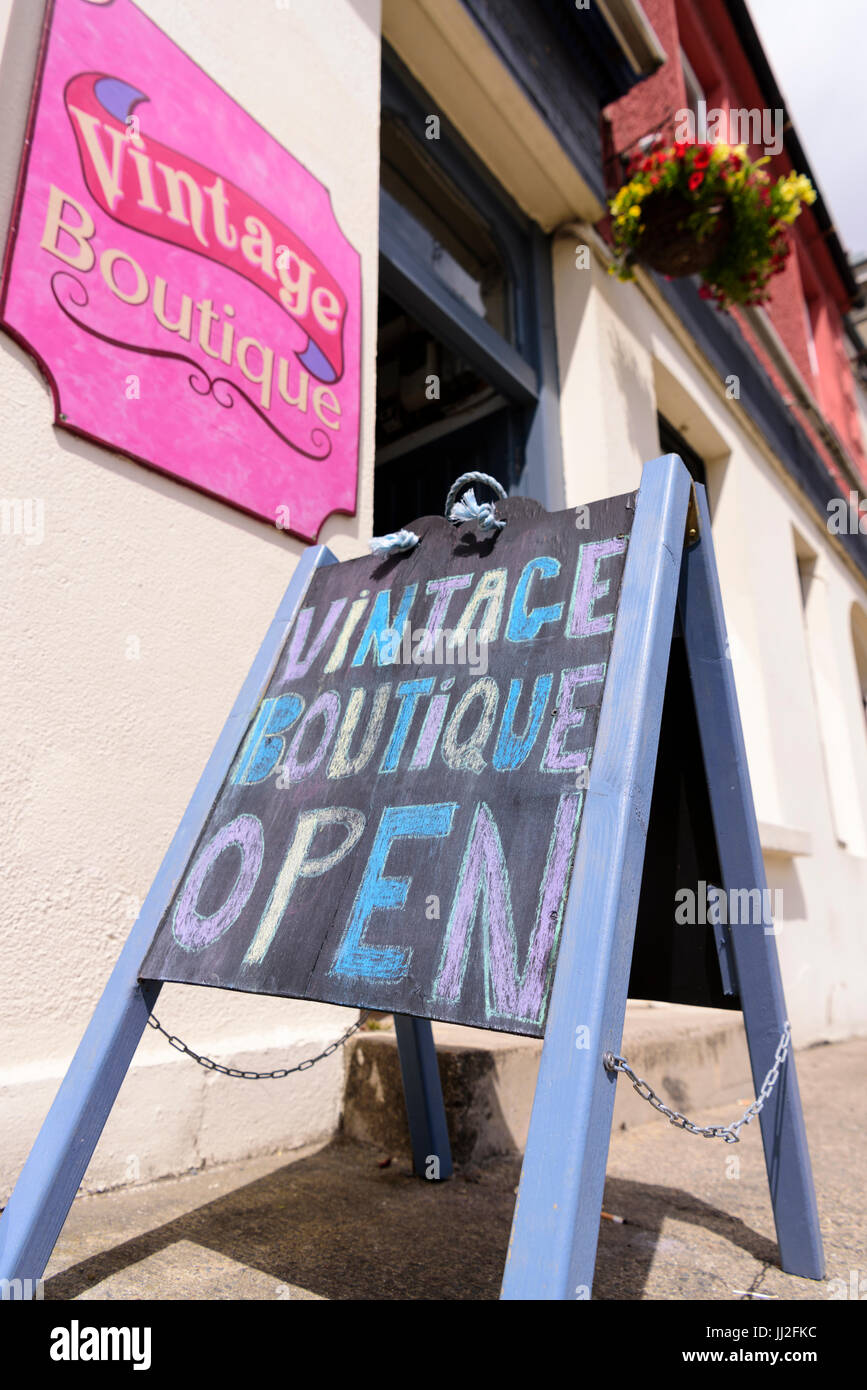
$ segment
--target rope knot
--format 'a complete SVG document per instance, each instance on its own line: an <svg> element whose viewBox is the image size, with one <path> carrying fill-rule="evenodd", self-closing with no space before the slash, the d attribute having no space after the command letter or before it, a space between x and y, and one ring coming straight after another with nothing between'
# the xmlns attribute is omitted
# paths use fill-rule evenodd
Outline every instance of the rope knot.
<svg viewBox="0 0 867 1390"><path fill-rule="evenodd" d="M411 530L404 529L379 537L373 537L368 544L372 554L387 556L410 550L419 544L419 536Z"/></svg>
<svg viewBox="0 0 867 1390"><path fill-rule="evenodd" d="M496 517L493 503L477 501L473 489L469 489L461 499L454 504L449 513L449 520L454 523L467 522L475 523L483 530L501 530L506 523Z"/></svg>

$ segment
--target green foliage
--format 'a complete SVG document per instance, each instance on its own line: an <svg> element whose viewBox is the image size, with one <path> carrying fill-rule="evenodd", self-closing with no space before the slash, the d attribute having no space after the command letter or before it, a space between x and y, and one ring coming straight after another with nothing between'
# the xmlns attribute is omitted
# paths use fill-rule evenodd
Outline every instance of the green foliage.
<svg viewBox="0 0 867 1390"><path fill-rule="evenodd" d="M610 202L616 262L610 269L622 279L632 279L634 262L641 260L641 245L651 200L666 193L678 193L692 208L681 224L681 233L702 242L714 230L725 206L729 206L733 231L712 265L702 273L701 294L724 309L733 304L758 304L767 301L769 280L782 270L791 250L785 229L799 215L802 203L811 204L817 196L808 178L793 172L773 183L762 167L768 160L750 161L745 146L677 142L663 150L660 141L632 162L628 180Z"/></svg>

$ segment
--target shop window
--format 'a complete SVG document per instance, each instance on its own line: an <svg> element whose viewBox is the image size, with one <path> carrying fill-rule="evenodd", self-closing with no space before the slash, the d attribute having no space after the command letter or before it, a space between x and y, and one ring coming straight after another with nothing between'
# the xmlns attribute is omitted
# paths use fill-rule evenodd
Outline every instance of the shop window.
<svg viewBox="0 0 867 1390"><path fill-rule="evenodd" d="M546 504L545 483L561 473L558 396L549 241L508 197L386 45L382 77L380 241L374 527L378 534L404 526L420 515L441 512L449 486L460 473L473 470L489 473L508 490L529 490Z"/></svg>
<svg viewBox="0 0 867 1390"><path fill-rule="evenodd" d="M524 448L518 420L513 422L508 400L488 382L472 360L453 351L389 295L382 293L379 300L375 487L376 533L397 529L415 517L440 513L451 481L462 472L474 470L492 474L508 486L511 478L520 474Z"/></svg>
<svg viewBox="0 0 867 1390"><path fill-rule="evenodd" d="M481 218L396 115L385 112L381 129L381 187L384 193L411 216L414 222L417 254L446 287L505 338L513 340L510 278L502 255Z"/></svg>
<svg viewBox="0 0 867 1390"><path fill-rule="evenodd" d="M802 604L806 612L810 592L815 574L816 556L813 552L796 553L798 575L801 592Z"/></svg>
<svg viewBox="0 0 867 1390"><path fill-rule="evenodd" d="M853 748L854 714L834 635L835 627L822 560L803 535L794 530L793 537L804 622L807 659L833 825L838 844L854 854L863 855L867 846L867 822L862 770L867 762L864 745ZM853 608L852 631L862 713L867 699L867 620L859 610Z"/></svg>
<svg viewBox="0 0 867 1390"><path fill-rule="evenodd" d="M865 723L865 735L867 735L867 612L853 604L851 624L853 645L858 683L858 690L862 713Z"/></svg>
<svg viewBox="0 0 867 1390"><path fill-rule="evenodd" d="M694 481L707 487L707 471L705 462L679 431L662 415L658 413L657 420L661 455L672 453L680 456Z"/></svg>

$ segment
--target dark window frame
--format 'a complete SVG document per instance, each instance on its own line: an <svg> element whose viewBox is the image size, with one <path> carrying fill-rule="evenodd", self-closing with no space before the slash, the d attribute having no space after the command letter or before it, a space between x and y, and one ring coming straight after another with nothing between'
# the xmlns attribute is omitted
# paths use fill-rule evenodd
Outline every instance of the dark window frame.
<svg viewBox="0 0 867 1390"><path fill-rule="evenodd" d="M665 454L674 453L679 455L694 481L701 484L707 488L707 466L705 461L678 430L662 413L657 412L657 422L661 453Z"/></svg>
<svg viewBox="0 0 867 1390"><path fill-rule="evenodd" d="M529 219L497 183L389 47L383 43L382 115L400 121L406 134L417 141L421 153L435 163L465 201L477 212L496 246L511 282L510 306L515 338L511 343L452 291L418 254L411 215L384 190L380 190L380 230L379 263L381 289L402 304L408 312L456 352L472 361L517 413L522 412L524 469L509 479L510 491L528 479L542 504L560 501L556 480L563 480L550 239ZM439 139L425 140L426 121L431 114L439 116Z"/></svg>

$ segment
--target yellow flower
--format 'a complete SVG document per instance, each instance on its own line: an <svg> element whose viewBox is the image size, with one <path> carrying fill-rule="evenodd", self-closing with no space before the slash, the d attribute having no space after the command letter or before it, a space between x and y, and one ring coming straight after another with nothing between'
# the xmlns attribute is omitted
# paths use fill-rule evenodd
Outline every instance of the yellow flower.
<svg viewBox="0 0 867 1390"><path fill-rule="evenodd" d="M808 177L807 176L803 175L792 176L792 185L796 197L808 204L814 203L817 195Z"/></svg>
<svg viewBox="0 0 867 1390"><path fill-rule="evenodd" d="M793 172L778 181L778 190L781 200L786 206L780 215L782 221L792 223L799 214L801 202L809 205L815 201L816 193L810 181L805 175Z"/></svg>
<svg viewBox="0 0 867 1390"><path fill-rule="evenodd" d="M629 216L633 218L640 217L641 211L639 206L636 204L629 209Z"/></svg>

